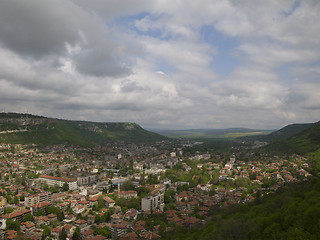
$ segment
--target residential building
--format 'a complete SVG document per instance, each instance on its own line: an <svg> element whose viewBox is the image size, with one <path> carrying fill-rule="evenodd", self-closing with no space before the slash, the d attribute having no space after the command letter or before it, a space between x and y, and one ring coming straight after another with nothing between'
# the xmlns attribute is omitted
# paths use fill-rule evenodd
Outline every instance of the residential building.
<svg viewBox="0 0 320 240"><path fill-rule="evenodd" d="M66 182L68 185L70 190L74 190L77 189L77 180L75 179L70 178L56 177L45 175L40 175L39 180L45 181L49 186L53 186L58 185L56 186L62 187Z"/></svg>
<svg viewBox="0 0 320 240"><path fill-rule="evenodd" d="M30 206L38 204L42 202L52 202L52 194L47 192L43 193L41 193L28 196L25 197L25 203L24 201L25 206L30 207Z"/></svg>
<svg viewBox="0 0 320 240"><path fill-rule="evenodd" d="M163 211L164 205L164 191L156 191L151 195L147 196L141 199L141 209L144 211L152 211L156 209L159 209Z"/></svg>
<svg viewBox="0 0 320 240"><path fill-rule="evenodd" d="M88 176L83 176L77 177L77 182L78 186L86 185L90 185L96 183L97 181L97 176L95 175L86 175Z"/></svg>

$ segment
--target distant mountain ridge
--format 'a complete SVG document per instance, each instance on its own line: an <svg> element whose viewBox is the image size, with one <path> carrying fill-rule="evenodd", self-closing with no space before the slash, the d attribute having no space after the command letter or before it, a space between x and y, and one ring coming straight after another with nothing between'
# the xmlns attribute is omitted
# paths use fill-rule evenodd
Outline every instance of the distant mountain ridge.
<svg viewBox="0 0 320 240"><path fill-rule="evenodd" d="M85 146L99 145L110 142L117 142L121 141L126 142L153 142L167 139L163 136L146 130L137 124L128 122L98 122L80 121L64 120L28 114L10 113L0 113L0 142L13 143L30 144L32 143L42 145L59 144L64 143Z"/></svg>
<svg viewBox="0 0 320 240"><path fill-rule="evenodd" d="M153 130L156 132L167 137L180 138L178 137L185 138L195 138L199 137L208 138L233 138L241 136L249 135L262 134L267 134L271 132L271 130L262 130L243 128L228 128L226 129L197 129L175 130Z"/></svg>

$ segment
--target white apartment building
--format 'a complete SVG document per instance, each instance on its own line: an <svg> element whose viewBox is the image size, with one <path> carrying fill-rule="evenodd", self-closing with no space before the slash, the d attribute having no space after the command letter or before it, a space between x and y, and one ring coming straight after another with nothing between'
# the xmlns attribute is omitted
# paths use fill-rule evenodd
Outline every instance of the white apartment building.
<svg viewBox="0 0 320 240"><path fill-rule="evenodd" d="M162 211L163 211L164 205L164 191L160 190L161 191L157 191L151 195L145 197L141 199L141 210L146 211L152 211L158 209L159 209Z"/></svg>
<svg viewBox="0 0 320 240"><path fill-rule="evenodd" d="M74 190L78 188L77 181L76 179L68 178L56 177L45 175L40 175L39 180L45 181L49 186L53 186L58 185L56 186L62 187L64 183L67 183L69 187L70 190Z"/></svg>

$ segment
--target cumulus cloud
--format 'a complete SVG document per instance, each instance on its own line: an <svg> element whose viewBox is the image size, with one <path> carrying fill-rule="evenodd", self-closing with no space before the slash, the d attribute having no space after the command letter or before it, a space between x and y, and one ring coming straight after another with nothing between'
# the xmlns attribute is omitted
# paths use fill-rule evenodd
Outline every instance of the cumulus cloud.
<svg viewBox="0 0 320 240"><path fill-rule="evenodd" d="M27 1L0 1L0 106L2 110L23 112L28 111L37 114L62 118L101 121L133 121L152 128L247 127L275 128L294 122L308 122L317 121L320 115L319 82L320 31L318 22L320 5L317 1L247 1L240 2L228 0L219 1L203 0L198 1L134 0L124 4L120 1L84 0L69 0ZM219 64L227 67L227 73L223 77L216 68ZM207 26L212 32L202 31ZM233 59L232 65L228 60Z"/></svg>

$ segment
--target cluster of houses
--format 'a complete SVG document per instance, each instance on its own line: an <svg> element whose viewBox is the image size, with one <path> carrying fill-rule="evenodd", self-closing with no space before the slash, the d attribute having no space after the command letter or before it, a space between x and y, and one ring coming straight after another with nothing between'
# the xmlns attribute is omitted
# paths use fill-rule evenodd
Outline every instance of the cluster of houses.
<svg viewBox="0 0 320 240"><path fill-rule="evenodd" d="M307 159L296 155L292 156L290 160L280 158L276 159L266 156L259 159L247 161L239 160L236 154L232 154L226 161L226 155L218 154L213 156L207 153L198 153L188 157L188 161L194 161L198 170L207 171L209 175L218 174L218 182L210 181L205 184L199 184L195 187L188 187L186 191L178 192L178 186L189 185L189 182L174 182L160 177L169 169L180 163L185 174L193 170L184 159L182 151L172 152L167 151L161 152L154 146L137 147L136 145L124 145L93 149L91 153L82 149L62 146L56 146L40 151L34 146L0 144L0 171L1 175L0 204L0 238L9 239L16 239L21 232L26 238L41 239L45 226L49 227L51 239L57 239L62 230L71 238L77 228L80 228L83 239L101 240L108 238L92 228L111 230L109 237L124 239L155 239L160 238L160 232L170 230L172 226L194 227L202 224L210 214L210 208L217 205L226 207L230 205L252 201L257 191L265 193L273 191L285 182L299 181L310 176ZM121 190L121 184L130 180L136 188L141 187L140 182L141 173L146 176L151 174L159 178L160 184L143 185L150 192L145 196L141 198L136 190ZM258 187L250 192L245 186L228 188L219 184L225 181L235 181L240 178L247 179ZM140 199L140 207L136 209L132 208L128 209L122 208L117 204L116 199ZM164 229L159 225L151 227L147 225L149 216L165 216L167 225ZM165 192L172 189L175 193L173 206L165 207ZM133 173L123 177L118 174L119 170L114 168L123 166L127 168L131 164ZM20 233L10 228L7 224L9 219L20 222ZM112 209L112 213L108 221L102 222L97 221L97 215L102 217ZM64 218L47 210L51 207L59 208L63 213ZM275 184L266 188L262 186L266 180L274 180ZM98 210L93 207L98 205L103 200L103 208ZM50 187L57 187L61 192L50 191ZM7 200L10 192L10 197L15 196L18 201ZM102 154L105 150L109 154Z"/></svg>

